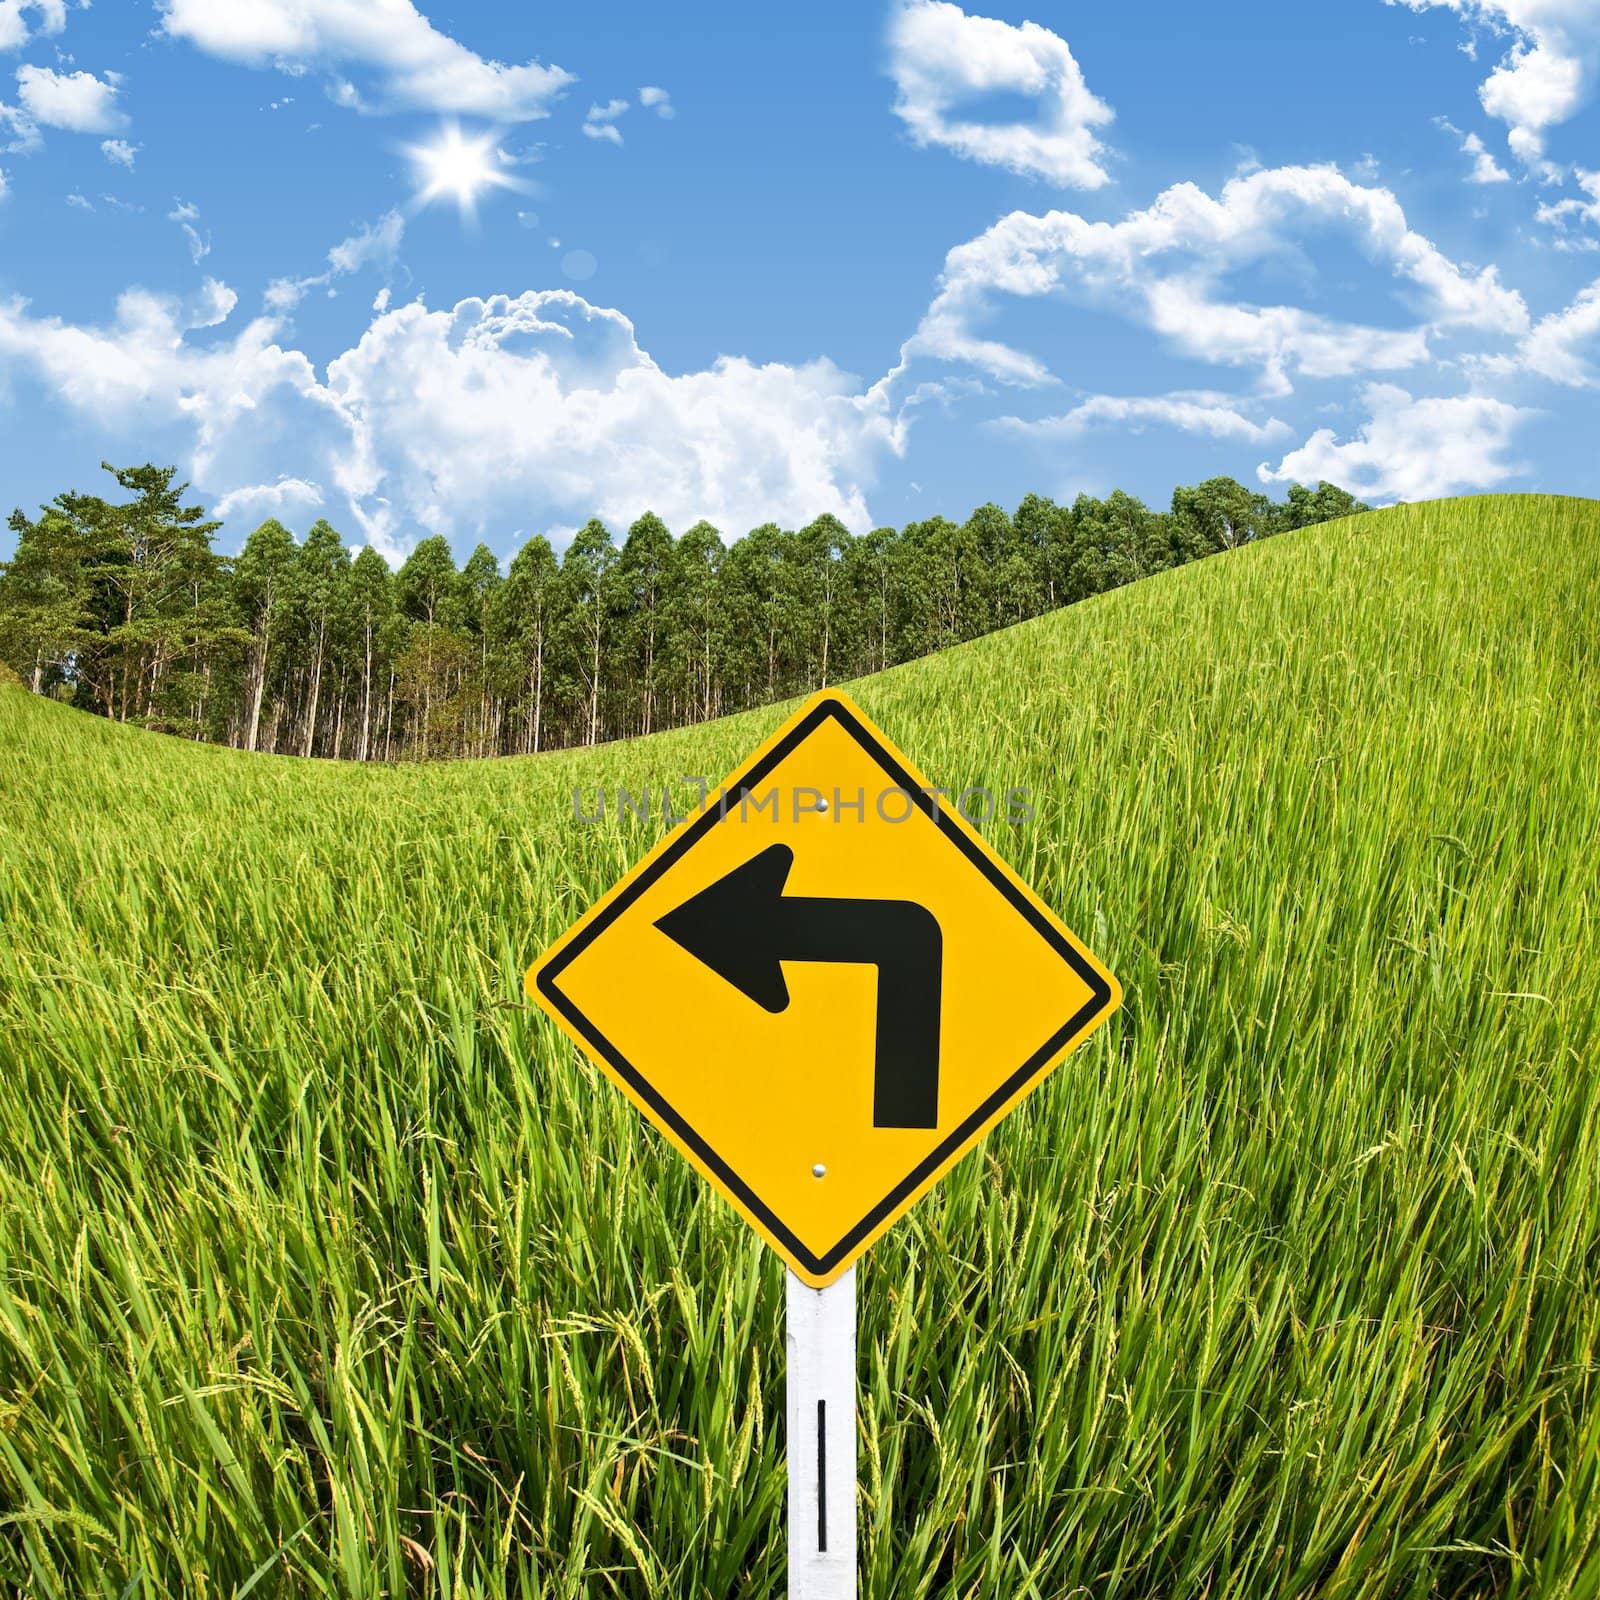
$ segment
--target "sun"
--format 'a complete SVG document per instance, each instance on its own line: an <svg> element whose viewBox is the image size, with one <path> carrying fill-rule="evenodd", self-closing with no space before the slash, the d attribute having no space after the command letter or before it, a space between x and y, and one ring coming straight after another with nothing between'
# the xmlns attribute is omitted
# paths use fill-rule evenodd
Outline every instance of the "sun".
<svg viewBox="0 0 1600 1600"><path fill-rule="evenodd" d="M440 199L454 198L464 219L473 217L479 196L492 187L525 190L528 186L504 170L505 159L492 134L469 138L456 123L445 124L431 143L405 147L417 170L417 203L422 206Z"/></svg>

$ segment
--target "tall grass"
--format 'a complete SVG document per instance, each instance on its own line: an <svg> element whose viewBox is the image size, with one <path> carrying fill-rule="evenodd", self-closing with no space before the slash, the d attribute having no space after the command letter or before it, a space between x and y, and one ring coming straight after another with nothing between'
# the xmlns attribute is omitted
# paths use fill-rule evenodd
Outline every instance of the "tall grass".
<svg viewBox="0 0 1600 1600"><path fill-rule="evenodd" d="M1403 508L1298 534L1148 582L856 685L860 701L940 784L1031 787L1037 816L989 835L1122 979L1125 1009L869 1255L861 1273L862 1592L879 1597L1600 1596L1600 933L1600 504L1518 496ZM570 791L723 774L783 716L783 707L619 747L519 761L376 770L248 757L117 728L0 686L0 1585L34 1596L279 1595L774 1596L783 1590L782 1267L522 997L524 966L661 831L654 823L575 824Z"/></svg>

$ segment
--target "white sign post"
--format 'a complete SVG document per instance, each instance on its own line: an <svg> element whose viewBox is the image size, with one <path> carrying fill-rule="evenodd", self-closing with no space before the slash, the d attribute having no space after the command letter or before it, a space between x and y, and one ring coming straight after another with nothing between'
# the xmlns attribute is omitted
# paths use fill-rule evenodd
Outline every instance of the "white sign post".
<svg viewBox="0 0 1600 1600"><path fill-rule="evenodd" d="M788 1600L856 1600L856 1272L854 1266L821 1291L810 1287L791 1270L786 1275L786 1403L788 1472Z"/></svg>

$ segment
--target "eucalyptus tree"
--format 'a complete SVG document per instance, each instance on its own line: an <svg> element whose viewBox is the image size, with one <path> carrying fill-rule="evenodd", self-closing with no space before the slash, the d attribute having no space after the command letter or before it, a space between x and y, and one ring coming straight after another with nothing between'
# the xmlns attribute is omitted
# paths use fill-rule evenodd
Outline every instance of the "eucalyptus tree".
<svg viewBox="0 0 1600 1600"><path fill-rule="evenodd" d="M959 524L939 516L855 536L830 514L791 534L767 522L730 546L703 520L676 541L653 512L638 517L619 551L602 521L587 522L558 561L546 539L530 539L503 578L493 553L480 543L459 570L446 538L424 538L395 574L370 547L351 559L334 528L318 520L301 543L275 518L260 524L231 563L211 549L217 523L185 500L173 467L107 468L130 499L64 492L34 519L13 513L16 551L0 568L0 653L36 692L60 692L105 715L246 746L360 758L545 748L702 719L892 664L1193 559L1367 507L1334 484L1291 485L1283 506L1225 476L1178 488L1164 513L1121 491L1064 505L1028 494L1012 516L986 503Z"/></svg>
<svg viewBox="0 0 1600 1600"><path fill-rule="evenodd" d="M499 720L491 712L490 634L488 623L493 597L504 580L496 556L480 541L461 570L459 587L462 624L474 645L477 704L475 738L478 755L486 754L491 740L491 721Z"/></svg>
<svg viewBox="0 0 1600 1600"><path fill-rule="evenodd" d="M1175 563L1167 517L1151 511L1141 500L1117 488L1103 501L1081 495L1073 508L1087 550L1097 567L1098 588L1113 588L1166 569Z"/></svg>
<svg viewBox="0 0 1600 1600"><path fill-rule="evenodd" d="M399 611L411 624L401 663L397 663L401 688L416 720L412 730L413 746L423 754L431 753L434 741L433 709L442 682L460 663L459 641L451 636L462 610L459 576L448 541L440 534L420 541L396 574L395 589Z"/></svg>
<svg viewBox="0 0 1600 1600"><path fill-rule="evenodd" d="M547 665L554 641L563 633L561 608L565 594L560 569L547 538L536 535L513 558L506 581L494 592L490 602L490 625L520 680L523 718L523 750L534 754L542 748L547 697Z"/></svg>
<svg viewBox="0 0 1600 1600"><path fill-rule="evenodd" d="M236 665L249 636L233 623L228 588L232 563L211 550L209 534L204 540L187 541L175 565L177 579L168 606L166 637L169 648L167 666L158 684L153 683L147 721L164 731L198 739L225 735L237 694Z"/></svg>
<svg viewBox="0 0 1600 1600"><path fill-rule="evenodd" d="M638 707L637 729L642 734L650 734L656 723L659 664L664 639L666 601L674 549L672 536L661 518L648 509L631 525L616 563L616 603L619 610L621 652L618 664L623 679L629 682Z"/></svg>
<svg viewBox="0 0 1600 1600"><path fill-rule="evenodd" d="M1035 579L1023 555L1010 515L991 501L976 507L963 526L957 552L960 589L958 609L958 637L967 639L1033 614L1031 599ZM1008 589L1003 601L1002 586Z"/></svg>
<svg viewBox="0 0 1600 1600"><path fill-rule="evenodd" d="M1337 485L1323 481L1314 490L1295 482L1290 485L1286 495L1286 502L1275 520L1278 527L1291 530L1367 511L1370 507Z"/></svg>
<svg viewBox="0 0 1600 1600"><path fill-rule="evenodd" d="M794 535L792 544L795 599L794 612L798 625L800 653L807 687L828 687L831 669L836 677L840 640L847 651L855 638L850 611L843 602L847 594L846 564L853 539L848 529L832 513L824 513Z"/></svg>
<svg viewBox="0 0 1600 1600"><path fill-rule="evenodd" d="M860 670L867 673L885 669L896 659L905 601L902 546L899 534L893 527L877 527L852 541L842 561L858 640Z"/></svg>
<svg viewBox="0 0 1600 1600"><path fill-rule="evenodd" d="M961 525L939 515L908 525L904 532L908 607L903 659L956 643L985 630L989 613L987 575L984 570L985 519L976 515Z"/></svg>
<svg viewBox="0 0 1600 1600"><path fill-rule="evenodd" d="M338 532L321 517L310 528L296 554L291 571L294 607L305 658L301 664L306 683L304 719L300 755L308 757L313 754L325 669L329 659L332 629L343 607L350 566L350 556Z"/></svg>
<svg viewBox="0 0 1600 1600"><path fill-rule="evenodd" d="M783 660L792 627L793 595L785 573L791 539L773 522L756 527L729 549L721 569L725 599L733 631L730 665L741 686L740 705L768 703L778 697Z"/></svg>
<svg viewBox="0 0 1600 1600"><path fill-rule="evenodd" d="M1276 508L1266 496L1250 491L1230 477L1214 477L1192 487L1179 487L1174 490L1171 505L1172 532L1175 549L1187 561L1225 550L1231 550L1271 532Z"/></svg>
<svg viewBox="0 0 1600 1600"><path fill-rule="evenodd" d="M722 573L727 552L720 533L712 524L702 519L689 528L675 543L667 587L666 624L669 685L676 691L680 722L706 720L719 714L721 703L721 672L728 629L722 591Z"/></svg>
<svg viewBox="0 0 1600 1600"><path fill-rule="evenodd" d="M236 617L249 636L244 741L245 750L257 751L264 698L273 651L291 621L293 612L292 573L297 550L293 536L280 521L268 518L249 535L233 569L230 591Z"/></svg>
<svg viewBox="0 0 1600 1600"><path fill-rule="evenodd" d="M385 628L394 611L393 578L387 562L369 544L361 549L352 561L346 591L346 620L360 674L360 717L356 748L357 761L369 760L373 736L373 698L376 676L382 665L381 643Z"/></svg>
<svg viewBox="0 0 1600 1600"><path fill-rule="evenodd" d="M613 629L613 616L617 603L615 575L617 553L606 525L597 518L589 520L577 533L563 555L561 570L564 592L562 605L568 623L571 654L582 691L584 744L597 744L601 737L603 693Z"/></svg>
<svg viewBox="0 0 1600 1600"><path fill-rule="evenodd" d="M1063 588L1065 543L1060 536L1062 523L1070 524L1070 514L1048 497L1030 493L1024 497L1011 517L1013 533L1013 552L1027 564L1036 598L1035 611L1053 609ZM1005 585L1008 591L1016 586L1013 580Z"/></svg>

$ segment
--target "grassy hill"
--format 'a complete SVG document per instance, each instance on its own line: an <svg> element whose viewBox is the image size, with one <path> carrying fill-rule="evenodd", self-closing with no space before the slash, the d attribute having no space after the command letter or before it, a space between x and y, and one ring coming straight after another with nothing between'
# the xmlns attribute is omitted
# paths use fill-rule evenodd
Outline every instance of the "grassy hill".
<svg viewBox="0 0 1600 1600"><path fill-rule="evenodd" d="M1035 820L986 831L1124 983L1125 1009L870 1255L861 1272L863 1594L880 1597L1600 1595L1600 503L1510 496L1407 507L1279 537L861 682L852 692L937 783L1033 789ZM523 999L522 968L653 841L661 824L576 825L570 791L722 775L782 718L781 708L611 748L514 761L379 770L242 755L125 730L0 686L0 1586L31 1595L386 1594L765 1596L782 1593L782 1267Z"/></svg>

